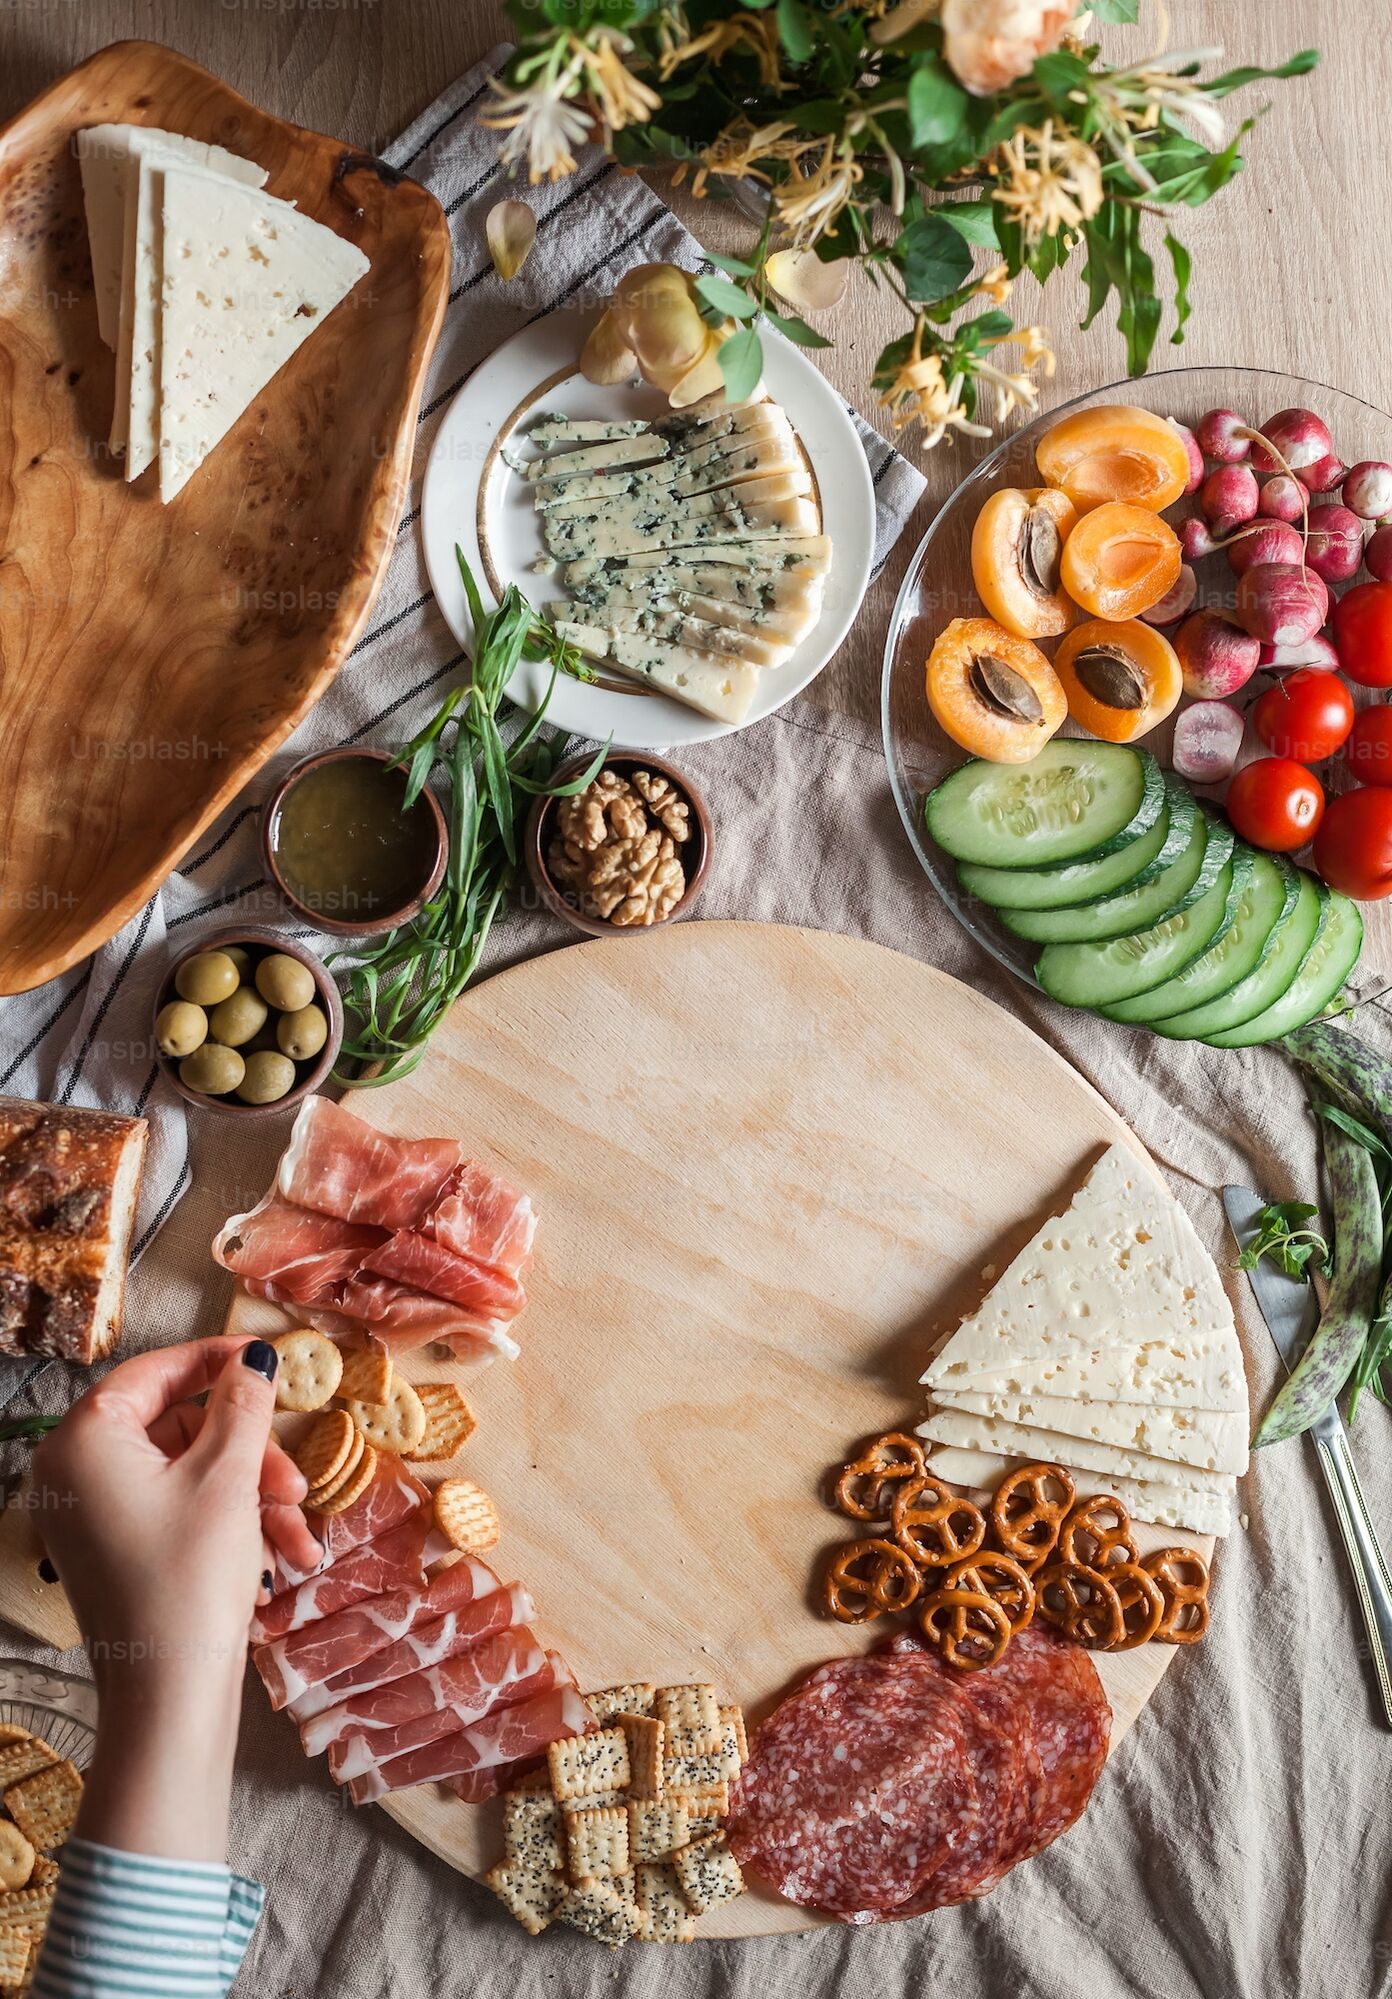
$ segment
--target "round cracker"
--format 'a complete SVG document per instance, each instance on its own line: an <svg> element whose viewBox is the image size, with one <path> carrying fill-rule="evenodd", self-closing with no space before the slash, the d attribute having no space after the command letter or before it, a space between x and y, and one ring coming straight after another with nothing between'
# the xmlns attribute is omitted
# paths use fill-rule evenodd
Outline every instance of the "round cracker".
<svg viewBox="0 0 1392 1999"><path fill-rule="evenodd" d="M318 1415L291 1452L294 1461L305 1477L311 1490L326 1485L342 1470L355 1446L356 1434L353 1419L345 1411L333 1410Z"/></svg>
<svg viewBox="0 0 1392 1999"><path fill-rule="evenodd" d="M324 1335L312 1329L295 1329L276 1338L272 1343L279 1357L276 1379L276 1407L297 1412L312 1412L323 1408L338 1390L343 1374L343 1358L335 1344Z"/></svg>
<svg viewBox="0 0 1392 1999"><path fill-rule="evenodd" d="M353 1443L344 1462L335 1472L332 1477L311 1488L304 1503L321 1511L326 1502L334 1498L345 1483L357 1473L367 1442L359 1432L355 1431Z"/></svg>
<svg viewBox="0 0 1392 1999"><path fill-rule="evenodd" d="M26 1887L32 1875L36 1857L34 1847L16 1825L7 1820L0 1820L0 1886L9 1891Z"/></svg>
<svg viewBox="0 0 1392 1999"><path fill-rule="evenodd" d="M374 1447L398 1456L408 1455L420 1444L425 1435L427 1421L426 1410L412 1385L397 1372L393 1376L386 1403L380 1404L352 1401L348 1406L352 1420Z"/></svg>
<svg viewBox="0 0 1392 1999"><path fill-rule="evenodd" d="M334 1489L326 1499L315 1502L316 1510L323 1515L331 1515L344 1511L359 1498L373 1478L377 1467L377 1452L364 1438L361 1457L353 1473Z"/></svg>
<svg viewBox="0 0 1392 1999"><path fill-rule="evenodd" d="M466 1553L481 1553L497 1544L501 1531L498 1513L489 1495L472 1480L462 1479L445 1479L434 1489L433 1510L436 1524L454 1548Z"/></svg>

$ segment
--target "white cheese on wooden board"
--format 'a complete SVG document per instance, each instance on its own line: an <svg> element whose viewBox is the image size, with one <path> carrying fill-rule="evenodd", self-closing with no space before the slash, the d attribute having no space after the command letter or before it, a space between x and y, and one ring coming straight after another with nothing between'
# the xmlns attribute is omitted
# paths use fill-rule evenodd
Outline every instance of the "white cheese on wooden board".
<svg viewBox="0 0 1392 1999"><path fill-rule="evenodd" d="M1097 1163L1063 1214L1047 1221L937 1355L921 1379L935 1392L995 1385L1015 1378L1023 1362L1049 1360L1056 1352L1169 1342L1196 1364L1203 1353L1212 1356L1192 1385L1197 1406L1207 1406L1215 1377L1228 1384L1212 1406L1245 1406L1245 1381L1231 1308L1216 1269L1185 1214L1126 1148L1114 1145Z"/></svg>
<svg viewBox="0 0 1392 1999"><path fill-rule="evenodd" d="M1117 1498L1136 1521L1220 1537L1231 1531L1233 1502L1225 1493L1176 1484L1133 1480L1122 1476L1104 1477L1069 1465L1079 1499L1105 1493ZM938 1477L982 1495L992 1494L1007 1473L1033 1460L1023 1457L1007 1457L973 1449L938 1446L927 1455L928 1468Z"/></svg>
<svg viewBox="0 0 1392 1999"><path fill-rule="evenodd" d="M1241 1473L1246 1467L1248 1455L1248 1418L1246 1412L1223 1412L1140 1404L1083 1403L1069 1398L1021 1397L987 1391L962 1391L950 1394L935 1390L935 1400L954 1411L1086 1440L1094 1444L1222 1472Z"/></svg>
<svg viewBox="0 0 1392 1999"><path fill-rule="evenodd" d="M941 1405L933 1410L917 1428L917 1433L938 1444L1027 1458L1031 1462L1050 1461L1149 1482L1182 1483L1207 1491L1231 1493L1235 1488L1235 1475L1228 1471L1183 1463L1142 1450L1122 1448L1036 1425L1013 1422Z"/></svg>
<svg viewBox="0 0 1392 1999"><path fill-rule="evenodd" d="M631 502L606 521L576 520L546 525L545 542L552 554L568 557L586 553L597 556L624 555L654 548L703 551L716 544L801 538L814 533L818 524L816 508L808 499L796 498L757 504L734 504L720 513L691 514L684 509L663 513Z"/></svg>
<svg viewBox="0 0 1392 1999"><path fill-rule="evenodd" d="M259 191L170 168L164 172L162 318L160 393L160 498L172 499L259 393L368 270L368 257L333 231Z"/></svg>
<svg viewBox="0 0 1392 1999"><path fill-rule="evenodd" d="M714 719L738 723L747 715L758 686L758 670L744 663L657 641L646 636L600 631L580 625L557 625L557 631L589 656L609 659L617 666Z"/></svg>
<svg viewBox="0 0 1392 1999"><path fill-rule="evenodd" d="M1240 1350L1234 1334L1193 1334L1171 1339L1134 1340L1122 1337L1103 1347L1089 1347L1080 1339L1056 1344L1042 1357L1026 1358L989 1374L952 1379L932 1386L934 1394L953 1395L966 1391L1076 1399L1081 1403L1130 1404L1231 1411L1246 1416L1248 1400Z"/></svg>

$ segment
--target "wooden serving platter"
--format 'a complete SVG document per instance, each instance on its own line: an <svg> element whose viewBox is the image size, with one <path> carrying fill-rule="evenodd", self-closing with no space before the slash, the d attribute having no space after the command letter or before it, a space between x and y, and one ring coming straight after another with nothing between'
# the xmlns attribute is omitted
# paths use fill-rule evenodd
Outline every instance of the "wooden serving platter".
<svg viewBox="0 0 1392 1999"><path fill-rule="evenodd" d="M494 1495L505 1529L490 1563L534 1592L539 1633L566 1656L585 1688L629 1680L709 1678L755 1722L804 1670L837 1653L868 1649L880 1630L840 1626L816 1614L809 1587L823 1551L850 1531L819 1499L823 1476L865 1435L916 1419L927 1355L1109 1143L1139 1144L1096 1092L1023 1026L963 985L916 961L843 937L751 924L687 923L640 938L582 944L504 973L463 997L413 1078L349 1100L358 1116L399 1135L455 1135L531 1192L541 1215L518 1361L460 1377L479 1422L457 1465ZM437 1786L394 1797L384 1807L437 1854L477 1878L501 1853L495 1807L468 1807ZM1122 1738L1176 1654L1154 1645L1097 1662L1114 1710L1113 1745ZM739 1936L807 1929L819 1919L757 1889L702 1920L700 1935ZM239 1297L228 1330L280 1330L288 1321L271 1306ZM413 1379L442 1378L451 1368L419 1353L403 1364Z"/></svg>
<svg viewBox="0 0 1392 1999"><path fill-rule="evenodd" d="M124 924L323 692L365 624L390 555L409 476L421 386L446 303L450 262L448 227L434 197L373 159L264 113L185 57L151 43L123 42L92 56L0 130L0 729L8 752L0 811L6 890L0 910L0 993L24 991L65 970ZM74 133L104 120L158 126L254 156L269 172L268 190L357 243L372 269L262 393L171 506L160 506L149 475L129 486L108 449L115 358L99 340Z"/></svg>

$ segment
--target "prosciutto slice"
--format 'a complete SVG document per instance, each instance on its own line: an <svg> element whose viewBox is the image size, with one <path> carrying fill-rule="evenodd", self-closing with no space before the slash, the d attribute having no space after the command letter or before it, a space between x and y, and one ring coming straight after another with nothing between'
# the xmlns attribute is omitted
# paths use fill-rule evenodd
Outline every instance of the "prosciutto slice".
<svg viewBox="0 0 1392 1999"><path fill-rule="evenodd" d="M355 1694L365 1694L424 1668L437 1665L462 1654L498 1631L529 1624L536 1611L530 1596L520 1584L494 1590L414 1628L364 1660L309 1688L287 1705L305 1740L305 1723Z"/></svg>
<svg viewBox="0 0 1392 1999"><path fill-rule="evenodd" d="M367 1251L361 1268L450 1301L481 1320L511 1320L526 1304L525 1294L518 1280L450 1249L430 1234L417 1230L400 1230Z"/></svg>
<svg viewBox="0 0 1392 1999"><path fill-rule="evenodd" d="M593 1717L577 1690L567 1685L495 1711L477 1723L411 1751L352 1780L348 1788L355 1804L370 1802L396 1790L497 1770L537 1755L547 1744L582 1733L593 1726Z"/></svg>
<svg viewBox="0 0 1392 1999"><path fill-rule="evenodd" d="M354 1605L253 1650L253 1660L266 1686L274 1709L281 1709L405 1636L411 1629L462 1608L497 1586L498 1579L486 1564L465 1556L441 1571L427 1583L397 1588Z"/></svg>
<svg viewBox="0 0 1392 1999"><path fill-rule="evenodd" d="M263 1644L287 1635L362 1600L399 1587L424 1583L428 1569L451 1553L451 1544L434 1526L430 1507L422 1507L400 1526L344 1555L332 1568L280 1593L254 1613L251 1630L253 1644Z"/></svg>
<svg viewBox="0 0 1392 1999"><path fill-rule="evenodd" d="M465 1160L461 1166L450 1191L433 1210L426 1225L438 1241L455 1252L515 1278L520 1275L530 1255L537 1221L530 1198L497 1178L476 1162Z"/></svg>
<svg viewBox="0 0 1392 1999"><path fill-rule="evenodd" d="M544 1652L527 1626L496 1634L453 1660L406 1677L362 1698L360 1707L381 1703L381 1712L415 1706L417 1712L390 1725L370 1722L328 1748L329 1768L340 1784L411 1750L478 1721L497 1708L513 1705L568 1678L558 1656Z"/></svg>
<svg viewBox="0 0 1392 1999"><path fill-rule="evenodd" d="M349 1222L369 1222L386 1231L412 1227L432 1212L446 1194L464 1159L459 1141L440 1139L407 1140L381 1133L326 1097L310 1096L298 1114L278 1172L277 1187L286 1202Z"/></svg>
<svg viewBox="0 0 1392 1999"><path fill-rule="evenodd" d="M274 1577L276 1598L319 1576L350 1552L385 1535L419 1510L430 1498L426 1486L398 1459L382 1452L373 1478L357 1501L337 1514L322 1516L321 1559L312 1571L298 1571L278 1562Z"/></svg>

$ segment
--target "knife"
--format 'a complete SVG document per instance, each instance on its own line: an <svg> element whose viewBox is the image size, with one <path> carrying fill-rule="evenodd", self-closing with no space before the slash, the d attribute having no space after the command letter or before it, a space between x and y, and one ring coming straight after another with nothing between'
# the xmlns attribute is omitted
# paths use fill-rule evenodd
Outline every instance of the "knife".
<svg viewBox="0 0 1392 1999"><path fill-rule="evenodd" d="M1351 1567L1387 1722L1392 1724L1392 1580L1369 1515L1349 1447L1347 1433L1334 1401L1308 1430L1330 1494L1344 1547ZM1320 1309L1313 1283L1288 1276L1273 1262L1262 1260L1246 1273L1259 1309L1286 1368L1292 1370L1319 1323ZM1223 1190L1223 1202L1235 1240L1244 1251L1258 1235L1265 1203L1251 1190L1227 1184Z"/></svg>

